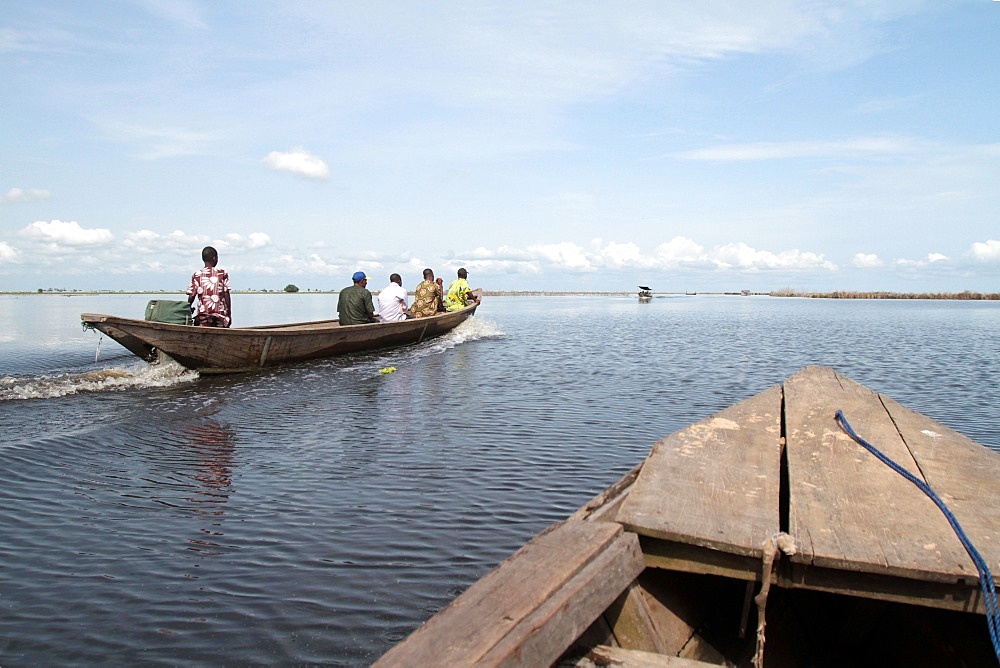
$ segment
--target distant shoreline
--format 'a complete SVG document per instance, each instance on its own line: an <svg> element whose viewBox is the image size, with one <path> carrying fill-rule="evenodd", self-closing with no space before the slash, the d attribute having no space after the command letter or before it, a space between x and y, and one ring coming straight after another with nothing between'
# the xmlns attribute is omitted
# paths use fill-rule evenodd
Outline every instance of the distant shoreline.
<svg viewBox="0 0 1000 668"><path fill-rule="evenodd" d="M760 296L823 299L911 300L1000 301L1000 293L986 293L967 291L958 292L918 293L905 293L881 291L864 292L852 291L811 292L784 289L770 292L753 292L745 290L734 292L652 292L654 296ZM183 291L175 290L116 291L112 290L67 290L48 289L33 291L0 291L0 295L50 295L73 296L102 295L184 295ZM524 296L550 296L554 297L569 296L638 296L636 291L494 291L484 290L482 294L486 297ZM285 294L284 290L233 290L234 295L275 294ZM290 294L338 294L339 290L301 290Z"/></svg>
<svg viewBox="0 0 1000 668"><path fill-rule="evenodd" d="M766 293L770 296L779 297L797 297L835 299L892 299L931 300L994 301L1000 300L1000 293L985 293L966 291L955 293L900 293L880 291L870 292L844 291L836 291L823 293L801 292L785 290Z"/></svg>

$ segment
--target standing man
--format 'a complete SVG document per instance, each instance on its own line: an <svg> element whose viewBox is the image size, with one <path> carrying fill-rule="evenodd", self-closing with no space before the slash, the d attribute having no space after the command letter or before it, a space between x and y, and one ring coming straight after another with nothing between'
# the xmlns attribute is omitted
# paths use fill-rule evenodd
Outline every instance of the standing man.
<svg viewBox="0 0 1000 668"><path fill-rule="evenodd" d="M206 246L202 252L204 267L193 274L187 292L189 304L193 304L196 298L194 325L201 326L229 328L231 324L231 308L230 285L228 274L225 270L217 269L218 253L214 247Z"/></svg>
<svg viewBox="0 0 1000 668"><path fill-rule="evenodd" d="M349 325L362 324L376 321L372 293L366 289L368 278L364 271L358 271L353 274L353 285L343 289L339 292L338 307L340 325Z"/></svg>
<svg viewBox="0 0 1000 668"><path fill-rule="evenodd" d="M401 276L397 273L393 273L390 277L390 282L388 286L380 291L378 296L379 308L379 318L384 322L403 320L407 318L407 292L402 286Z"/></svg>
<svg viewBox="0 0 1000 668"><path fill-rule="evenodd" d="M424 280L416 287L414 301L410 311L412 317L417 318L435 315L442 308L443 296L443 290L440 279L435 281L434 272L429 268L424 268L423 273Z"/></svg>
<svg viewBox="0 0 1000 668"><path fill-rule="evenodd" d="M457 274L458 278L451 283L449 287L445 304L447 312L456 311L464 308L468 306L470 301L474 303L479 304L475 294L471 289L466 279L468 275L466 268L459 268Z"/></svg>

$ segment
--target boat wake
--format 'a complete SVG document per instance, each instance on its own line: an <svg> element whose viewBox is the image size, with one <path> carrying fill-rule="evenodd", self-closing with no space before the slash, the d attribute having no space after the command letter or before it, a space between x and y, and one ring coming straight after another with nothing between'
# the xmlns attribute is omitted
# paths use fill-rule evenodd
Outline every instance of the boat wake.
<svg viewBox="0 0 1000 668"><path fill-rule="evenodd" d="M449 332L418 347L407 349L410 353L421 351L425 354L436 354L468 342L477 340L501 337L505 334L497 323L492 321L473 316L468 319Z"/></svg>
<svg viewBox="0 0 1000 668"><path fill-rule="evenodd" d="M497 322L474 316L468 319L446 334L423 343L395 349L387 349L365 354L364 373L368 373L370 368L379 369L394 366L407 366L418 360L443 353L466 343L478 340L502 337L506 335Z"/></svg>
<svg viewBox="0 0 1000 668"><path fill-rule="evenodd" d="M469 341L501 337L505 335L498 323L480 317L472 316L452 330L437 340L443 343L448 342L452 346Z"/></svg>
<svg viewBox="0 0 1000 668"><path fill-rule="evenodd" d="M130 367L114 367L77 373L50 374L0 377L0 401L56 398L86 392L117 391L138 388L167 387L192 381L198 378L198 374L183 368L178 364L172 362L152 365L144 364Z"/></svg>

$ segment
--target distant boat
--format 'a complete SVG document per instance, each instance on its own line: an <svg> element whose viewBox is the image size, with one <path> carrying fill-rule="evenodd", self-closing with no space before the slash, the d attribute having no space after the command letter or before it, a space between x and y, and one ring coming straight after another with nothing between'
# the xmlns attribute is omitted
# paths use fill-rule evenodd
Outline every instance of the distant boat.
<svg viewBox="0 0 1000 668"><path fill-rule="evenodd" d="M653 295L650 287L644 286L638 286L639 288L638 298L640 302L650 301L652 299Z"/></svg>
<svg viewBox="0 0 1000 668"><path fill-rule="evenodd" d="M165 355L187 368L205 374L235 373L355 352L418 343L444 334L453 329L475 313L478 302L464 309L422 318L341 326L338 320L233 328L202 327L87 313L80 315L84 328L100 330L137 356L149 362L157 362Z"/></svg>

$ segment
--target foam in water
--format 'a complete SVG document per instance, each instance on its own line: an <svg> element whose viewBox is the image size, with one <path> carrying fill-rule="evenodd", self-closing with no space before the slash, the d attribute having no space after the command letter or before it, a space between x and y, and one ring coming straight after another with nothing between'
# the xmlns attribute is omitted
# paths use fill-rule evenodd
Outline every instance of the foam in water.
<svg viewBox="0 0 1000 668"><path fill-rule="evenodd" d="M133 368L115 367L78 373L16 377L10 376L0 377L0 401L32 399L50 399L85 392L114 391L137 388L166 387L195 380L199 375L173 362L157 364L137 366Z"/></svg>
<svg viewBox="0 0 1000 668"><path fill-rule="evenodd" d="M476 317L471 317L446 334L418 347L407 348L408 355L415 359L430 354L439 353L470 341L504 336L505 334L496 322Z"/></svg>
<svg viewBox="0 0 1000 668"><path fill-rule="evenodd" d="M440 340L447 341L452 345L480 339L500 337L505 334L496 322L481 318L475 317L471 317L447 334L443 336Z"/></svg>

